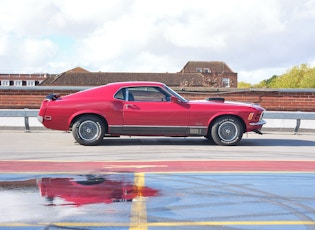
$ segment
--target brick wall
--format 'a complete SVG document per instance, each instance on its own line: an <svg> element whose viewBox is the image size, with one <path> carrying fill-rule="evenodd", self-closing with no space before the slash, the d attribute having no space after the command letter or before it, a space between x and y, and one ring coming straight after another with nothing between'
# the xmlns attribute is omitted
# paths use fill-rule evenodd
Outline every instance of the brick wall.
<svg viewBox="0 0 315 230"><path fill-rule="evenodd" d="M258 104L270 111L294 111L315 112L315 89L311 92L303 91L283 91L279 90L275 91L265 90L267 91L258 90L260 91L254 91L224 92L201 93L199 92L195 93L189 92L180 92L185 98L194 99L204 99L208 97L223 97L227 101L233 101L248 102Z"/></svg>
<svg viewBox="0 0 315 230"><path fill-rule="evenodd" d="M222 97L226 100L233 101L247 102L259 104L268 110L273 111L296 111L315 112L315 90L247 90L225 89L217 89L195 88L191 89L187 88L183 89L183 88L174 89L187 99L203 99L211 97ZM79 90L69 86L68 89L64 89L64 87L52 89L42 89L45 87L34 87L28 90L24 89L8 89L0 88L0 109L21 109L23 108L38 109L46 95L53 93L59 93L62 95L73 93Z"/></svg>
<svg viewBox="0 0 315 230"><path fill-rule="evenodd" d="M5 89L0 89L0 109L21 109L26 108L33 109L37 109L40 107L41 103L45 98L48 94L57 93L61 93L59 94L64 95L76 92L79 90L28 90L22 89L24 90L12 89L9 90Z"/></svg>

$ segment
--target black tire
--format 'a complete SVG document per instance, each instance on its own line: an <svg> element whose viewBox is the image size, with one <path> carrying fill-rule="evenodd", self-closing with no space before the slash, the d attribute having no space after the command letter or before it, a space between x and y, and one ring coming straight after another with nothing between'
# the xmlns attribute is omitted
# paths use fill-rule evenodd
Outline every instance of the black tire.
<svg viewBox="0 0 315 230"><path fill-rule="evenodd" d="M208 143L212 144L216 144L215 143L213 140L213 139L211 135L211 131L209 135L209 132L207 135L203 136L207 139Z"/></svg>
<svg viewBox="0 0 315 230"><path fill-rule="evenodd" d="M242 122L236 117L230 116L224 116L217 119L211 129L211 135L213 140L216 144L225 146L232 145L237 145L240 141L242 138L244 130Z"/></svg>
<svg viewBox="0 0 315 230"><path fill-rule="evenodd" d="M74 138L79 144L89 146L97 145L102 141L105 134L105 126L102 120L96 116L91 115L87 115L85 116L79 117L75 122L72 128L72 133Z"/></svg>

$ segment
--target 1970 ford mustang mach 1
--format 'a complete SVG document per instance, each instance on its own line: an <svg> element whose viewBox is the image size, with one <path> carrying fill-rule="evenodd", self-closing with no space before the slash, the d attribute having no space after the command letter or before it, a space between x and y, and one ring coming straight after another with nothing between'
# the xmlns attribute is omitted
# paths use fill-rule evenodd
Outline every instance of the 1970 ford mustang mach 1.
<svg viewBox="0 0 315 230"><path fill-rule="evenodd" d="M62 130L66 131L71 130L75 139L79 144L86 145L96 145L100 143L105 135L120 136L118 135L159 136L185 137L192 136L203 136L219 145L237 145L245 132L254 131L260 134L260 130L265 123L262 119L264 109L258 105L232 102L224 102L224 99L212 99L201 101L188 101L163 83L155 82L119 82L105 85L61 97L55 94L48 95L42 103L38 116L39 121L47 128L57 130Z"/></svg>

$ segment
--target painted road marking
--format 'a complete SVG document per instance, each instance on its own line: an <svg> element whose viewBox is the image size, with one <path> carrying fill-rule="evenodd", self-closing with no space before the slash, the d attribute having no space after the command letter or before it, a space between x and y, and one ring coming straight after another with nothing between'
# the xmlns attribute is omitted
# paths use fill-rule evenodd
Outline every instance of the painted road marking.
<svg viewBox="0 0 315 230"><path fill-rule="evenodd" d="M140 165L125 165L118 164L114 165L105 165L104 168L106 169L110 169L125 168L123 169L130 168L135 168L139 169L148 168L159 168L168 167L168 165L142 165L144 164Z"/></svg>
<svg viewBox="0 0 315 230"><path fill-rule="evenodd" d="M145 180L144 173L135 173L134 176L134 186L136 187L138 195L135 200L133 200L131 208L130 228L128 229L133 230L147 230L147 220L146 205L146 201L144 196L142 196L142 191L145 185Z"/></svg>
<svg viewBox="0 0 315 230"><path fill-rule="evenodd" d="M82 172L80 168L88 172L106 173L111 171L102 171L106 165L110 167L114 165L118 167L113 171L124 172L127 168L127 172L134 172L134 184L138 189L138 197L135 202L132 202L131 207L130 219L124 223L74 222L38 223L0 223L0 227L33 227L46 225L54 225L64 227L125 227L131 229L137 229L146 230L150 227L169 227L192 226L222 226L226 225L233 226L257 226L261 225L268 226L296 226L315 225L315 221L284 220L272 220L252 221L246 218L245 221L199 221L193 222L189 221L167 222L163 221L159 222L148 222L147 218L146 201L140 192L145 185L145 175L153 173L182 173L184 172L188 174L192 171L202 173L219 173L228 172L233 174L238 173L268 173L268 175L283 173L307 173L315 173L315 161L220 161L216 161L176 161L140 162L110 162L75 162L21 161L0 161L0 172L4 174L15 173L60 173L60 169L66 173Z"/></svg>
<svg viewBox="0 0 315 230"><path fill-rule="evenodd" d="M141 162L141 166L138 162L126 162L122 161L108 162L66 162L44 161L0 161L0 172L3 173L13 172L18 173L36 173L40 172L51 173L58 173L62 172L65 173L76 172L85 173L95 172L102 173L111 172L115 168L111 168L114 164L116 167L114 172L315 172L315 161L238 161L205 160L201 161L151 161Z"/></svg>

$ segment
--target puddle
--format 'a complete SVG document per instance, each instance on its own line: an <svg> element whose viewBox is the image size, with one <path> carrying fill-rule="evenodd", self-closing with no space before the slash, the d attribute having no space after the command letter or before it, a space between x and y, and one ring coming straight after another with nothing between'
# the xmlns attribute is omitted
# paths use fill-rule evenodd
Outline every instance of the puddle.
<svg viewBox="0 0 315 230"><path fill-rule="evenodd" d="M21 193L21 196L29 196L31 193L39 191L40 196L46 201L45 205L71 205L78 206L92 204L101 204L99 203L107 204L115 202L132 202L132 200L140 196L143 197L149 197L158 195L158 190L152 188L139 186L132 183L133 175L123 175L119 174L107 175L92 175L83 175L67 177L48 177L32 178L24 180L20 180L0 181L0 191L9 191L13 194ZM53 202L59 199L58 203Z"/></svg>
<svg viewBox="0 0 315 230"><path fill-rule="evenodd" d="M157 195L158 191L154 189L146 187L139 187L127 181L111 179L110 176L105 176L87 175L82 178L53 178L47 177L38 179L37 184L40 190L41 196L46 198L48 205L57 205L53 202L56 198L60 198L65 202L60 205L74 205L78 206L90 204L121 202L132 202L133 199L139 196L146 197Z"/></svg>
<svg viewBox="0 0 315 230"><path fill-rule="evenodd" d="M138 202L139 199L146 199L160 195L157 189L148 187L136 180L137 176L141 178L137 173L112 173L114 174L94 175L47 175L43 176L37 175L13 175L5 176L7 180L0 180L0 201L2 204L0 207L0 227L2 223L46 223L50 223L63 221L72 222L80 222L84 221L89 222L117 222L117 219L128 226L130 219L130 211L134 202Z"/></svg>

